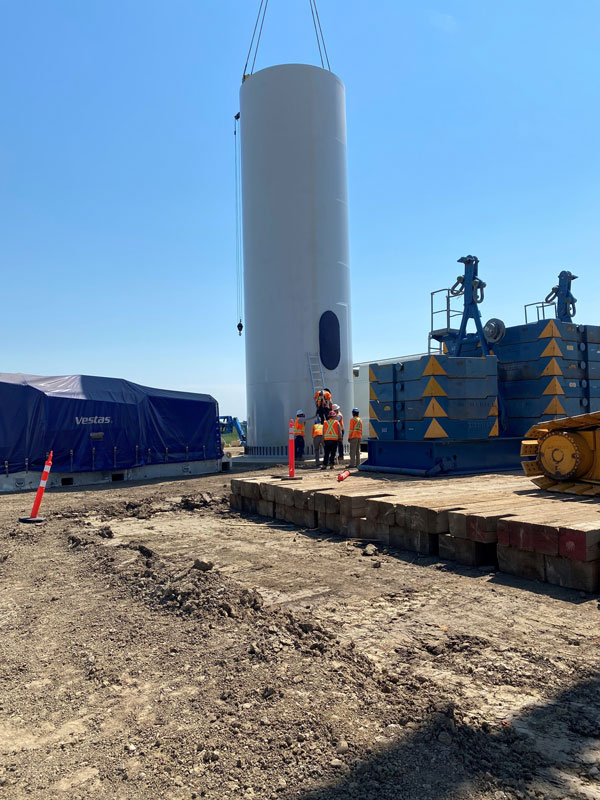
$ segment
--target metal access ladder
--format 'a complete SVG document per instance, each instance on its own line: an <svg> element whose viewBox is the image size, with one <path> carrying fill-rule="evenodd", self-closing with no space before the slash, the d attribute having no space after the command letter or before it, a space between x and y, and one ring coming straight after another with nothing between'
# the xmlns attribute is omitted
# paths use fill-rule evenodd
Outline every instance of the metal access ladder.
<svg viewBox="0 0 600 800"><path fill-rule="evenodd" d="M313 396L318 391L324 389L324 378L319 354L307 353L307 357L313 392Z"/></svg>

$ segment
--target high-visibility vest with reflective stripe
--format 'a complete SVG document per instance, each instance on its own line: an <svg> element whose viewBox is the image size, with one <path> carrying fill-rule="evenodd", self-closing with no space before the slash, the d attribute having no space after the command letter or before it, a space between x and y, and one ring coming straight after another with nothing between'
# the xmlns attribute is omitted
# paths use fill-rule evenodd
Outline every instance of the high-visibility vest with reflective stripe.
<svg viewBox="0 0 600 800"><path fill-rule="evenodd" d="M327 391L324 391L323 395L324 397L325 403L330 406L332 398L331 397L331 393Z"/></svg>
<svg viewBox="0 0 600 800"><path fill-rule="evenodd" d="M318 390L315 394L314 397L315 403L319 406L324 405L325 401L324 395L322 390Z"/></svg>
<svg viewBox="0 0 600 800"><path fill-rule="evenodd" d="M298 436L304 436L305 422L303 418L296 417L294 427L294 434Z"/></svg>
<svg viewBox="0 0 600 800"><path fill-rule="evenodd" d="M319 423L315 423L312 428L312 438L323 435L323 425Z"/></svg>
<svg viewBox="0 0 600 800"><path fill-rule="evenodd" d="M352 417L350 421L350 426L349 439L362 438L362 420L358 417Z"/></svg>
<svg viewBox="0 0 600 800"><path fill-rule="evenodd" d="M340 427L339 423L337 419L333 419L329 420L326 420L324 424L324 440L335 440L339 439Z"/></svg>

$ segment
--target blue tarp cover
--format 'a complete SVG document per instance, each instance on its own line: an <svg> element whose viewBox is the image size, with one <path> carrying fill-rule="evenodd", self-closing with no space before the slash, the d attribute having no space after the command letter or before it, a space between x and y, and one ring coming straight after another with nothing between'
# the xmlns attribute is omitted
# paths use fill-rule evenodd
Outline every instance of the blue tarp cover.
<svg viewBox="0 0 600 800"><path fill-rule="evenodd" d="M215 459L222 456L218 418L218 403L209 395L150 388L121 379L79 375L45 377L19 374L0 373L0 469L16 472L24 469L41 470L48 452L53 449L53 469L61 472L121 469L153 463Z"/></svg>

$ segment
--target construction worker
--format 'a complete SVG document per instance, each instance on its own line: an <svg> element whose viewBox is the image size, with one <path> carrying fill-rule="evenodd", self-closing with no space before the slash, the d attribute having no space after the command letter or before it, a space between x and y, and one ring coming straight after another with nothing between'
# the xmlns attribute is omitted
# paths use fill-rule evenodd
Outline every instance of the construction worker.
<svg viewBox="0 0 600 800"><path fill-rule="evenodd" d="M326 403L324 395L324 390L319 390L315 393L314 397L316 408L316 415L320 420L321 424L323 424L329 413L329 409Z"/></svg>
<svg viewBox="0 0 600 800"><path fill-rule="evenodd" d="M339 422L336 418L336 412L332 410L329 414L329 417L324 424L324 464L320 470L326 470L328 465L332 471L334 468L335 454L338 446L338 442L341 436L341 428Z"/></svg>
<svg viewBox="0 0 600 800"><path fill-rule="evenodd" d="M352 408L352 417L350 421L349 430L350 462L350 467L358 467L360 464L360 448L362 436L362 421L359 416L359 408Z"/></svg>
<svg viewBox="0 0 600 800"><path fill-rule="evenodd" d="M323 442L323 432L324 426L323 422L316 421L312 427L312 438L315 457L315 466L319 467L320 461L320 453Z"/></svg>
<svg viewBox="0 0 600 800"><path fill-rule="evenodd" d="M341 435L338 441L337 461L342 462L344 461L343 439L344 431L344 423L343 416L341 412L338 404L333 404L332 409L340 425Z"/></svg>
<svg viewBox="0 0 600 800"><path fill-rule="evenodd" d="M331 392L326 386L323 390L323 394L325 406L327 411L327 415L332 409L332 397Z"/></svg>
<svg viewBox="0 0 600 800"><path fill-rule="evenodd" d="M305 441L304 437L305 427L305 416L303 411L299 409L297 412L294 427L295 445L294 447L296 460L303 460L305 447Z"/></svg>

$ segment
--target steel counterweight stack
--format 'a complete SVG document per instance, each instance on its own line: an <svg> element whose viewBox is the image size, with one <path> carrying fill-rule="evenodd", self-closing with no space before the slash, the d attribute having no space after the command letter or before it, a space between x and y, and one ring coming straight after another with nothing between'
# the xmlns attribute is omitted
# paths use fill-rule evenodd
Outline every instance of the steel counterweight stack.
<svg viewBox="0 0 600 800"><path fill-rule="evenodd" d="M409 473L433 474L437 471L476 471L483 463L492 466L493 458L500 459L497 466L513 466L514 458L508 460L505 452L496 447L490 452L487 444L499 435L497 361L496 356L460 358L443 355L435 355L393 364L370 364L370 420L369 464Z"/></svg>
<svg viewBox="0 0 600 800"><path fill-rule="evenodd" d="M576 324L552 319L507 328L504 338L492 348L498 359L498 376L504 414L502 433L507 436L523 436L532 425L562 417L583 414L600 409L600 327ZM465 347L467 354L476 355L480 347Z"/></svg>

